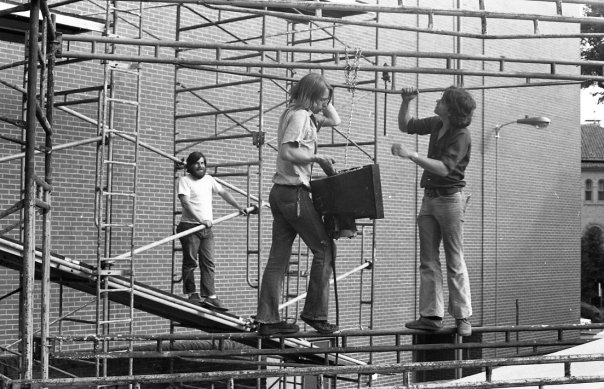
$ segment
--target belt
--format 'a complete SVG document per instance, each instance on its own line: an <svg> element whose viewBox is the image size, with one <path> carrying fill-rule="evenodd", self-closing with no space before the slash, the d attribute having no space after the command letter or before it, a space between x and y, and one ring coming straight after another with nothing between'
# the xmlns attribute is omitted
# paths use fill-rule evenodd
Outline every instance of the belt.
<svg viewBox="0 0 604 389"><path fill-rule="evenodd" d="M302 189L309 190L309 188L302 184L296 185L278 184L274 184L274 186L277 186L285 188L294 189Z"/></svg>
<svg viewBox="0 0 604 389"><path fill-rule="evenodd" d="M453 195L454 194L462 191L462 187L453 187L449 188L425 188L424 191L424 195L428 197L436 197Z"/></svg>

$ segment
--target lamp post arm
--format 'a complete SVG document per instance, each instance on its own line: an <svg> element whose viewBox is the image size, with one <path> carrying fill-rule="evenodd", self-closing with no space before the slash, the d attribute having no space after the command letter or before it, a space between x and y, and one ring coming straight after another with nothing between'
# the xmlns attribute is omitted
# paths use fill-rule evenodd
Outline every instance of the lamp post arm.
<svg viewBox="0 0 604 389"><path fill-rule="evenodd" d="M499 133L500 131L503 127L517 122L516 120L499 125L495 126L496 139L497 138L499 138Z"/></svg>

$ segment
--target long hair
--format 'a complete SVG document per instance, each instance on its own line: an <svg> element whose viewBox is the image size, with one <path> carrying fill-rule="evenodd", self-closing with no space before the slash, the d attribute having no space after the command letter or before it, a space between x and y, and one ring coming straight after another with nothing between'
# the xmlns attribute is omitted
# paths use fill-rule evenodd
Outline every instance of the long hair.
<svg viewBox="0 0 604 389"><path fill-rule="evenodd" d="M320 100L323 96L323 94L326 90L329 91L329 97L331 101L333 93L333 87L327 82L323 76L317 73L309 73L303 77L291 88L290 95L290 108L297 109L310 109L313 103Z"/></svg>
<svg viewBox="0 0 604 389"><path fill-rule="evenodd" d="M202 158L203 158L205 164L207 165L207 160L204 154L198 151L197 151L190 153L186 160L186 165L185 167L187 172L189 172L192 165L194 164Z"/></svg>
<svg viewBox="0 0 604 389"><path fill-rule="evenodd" d="M450 124L456 128L464 128L470 125L476 105L475 101L471 94L463 88L451 86L444 90L441 100L447 105L448 109Z"/></svg>

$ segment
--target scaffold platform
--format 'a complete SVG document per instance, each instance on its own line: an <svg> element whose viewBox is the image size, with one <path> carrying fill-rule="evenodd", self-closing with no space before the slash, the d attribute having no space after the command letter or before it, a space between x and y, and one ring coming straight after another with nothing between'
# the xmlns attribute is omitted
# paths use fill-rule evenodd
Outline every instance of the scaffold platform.
<svg viewBox="0 0 604 389"><path fill-rule="evenodd" d="M276 349L276 355L285 353L283 349L304 348L316 348L311 341L291 337L287 338L273 337L257 337L253 335L238 337L237 333L253 332L255 325L253 320L225 312L215 311L193 303L184 298L140 282L134 282L134 308L178 323L182 326L201 330L210 334L219 333L225 333L240 343L254 347L258 345L258 338L262 338L262 348ZM91 265L51 252L51 280L55 282L92 295L96 295L96 271ZM18 271L23 267L22 256L23 247L19 242L4 238L0 238L0 265ZM303 353L301 359L307 362L332 365L341 364L364 365L362 361L343 355L326 354L322 351ZM124 288L129 281L125 277L111 274L108 278L107 288L112 288L117 291L108 294L111 301L121 304L128 305L130 300L129 292ZM39 276L42 262L41 252L36 249L36 275ZM80 356L86 358L85 354Z"/></svg>

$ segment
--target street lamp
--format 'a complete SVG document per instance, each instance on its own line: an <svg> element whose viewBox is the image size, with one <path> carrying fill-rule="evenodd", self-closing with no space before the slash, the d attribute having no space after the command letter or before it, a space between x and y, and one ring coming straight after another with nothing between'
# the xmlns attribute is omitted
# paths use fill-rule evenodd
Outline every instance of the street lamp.
<svg viewBox="0 0 604 389"><path fill-rule="evenodd" d="M550 124L551 120L546 117L533 117L525 116L525 118L515 120L501 125L495 126L496 138L499 138L499 133L502 128L507 125L515 123L520 124L530 125L536 128L546 128Z"/></svg>
<svg viewBox="0 0 604 389"><path fill-rule="evenodd" d="M515 123L519 124L530 125L538 129L547 128L551 121L549 118L540 116L531 117L527 116L523 118L519 119L495 126L495 136L496 140L495 151L495 259L495 319L495 325L497 325L498 285L498 271L499 273L498 265L499 237L498 214L499 183L498 182L498 145L499 133L503 127ZM517 312L517 323L519 320ZM518 307L518 300L517 302L516 301Z"/></svg>

